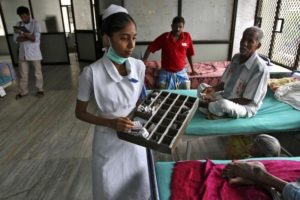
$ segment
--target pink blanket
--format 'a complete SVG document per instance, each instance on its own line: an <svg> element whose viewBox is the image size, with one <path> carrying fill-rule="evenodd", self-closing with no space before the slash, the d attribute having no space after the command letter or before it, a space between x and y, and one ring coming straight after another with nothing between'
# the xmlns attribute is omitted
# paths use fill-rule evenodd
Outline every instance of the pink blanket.
<svg viewBox="0 0 300 200"><path fill-rule="evenodd" d="M224 164L215 164L209 160L205 162L195 161L177 162L174 167L171 185L171 199L175 200L242 200L253 199L258 200L263 199L270 200L272 199L268 192L258 186L252 185L245 186L243 185L229 185L227 181L221 175ZM270 173L283 179L289 182L294 181L300 176L300 162L283 160L267 160L262 162Z"/></svg>
<svg viewBox="0 0 300 200"><path fill-rule="evenodd" d="M213 62L196 62L193 64L194 68L197 73L197 75L191 75L191 70L190 65L188 71L190 82L191 80L191 89L197 89L198 85L201 83L206 83L210 85L214 85L218 84L223 73L230 62L228 61L215 61ZM145 84L148 90L149 89L153 89L158 88L157 82L158 82L159 71L161 68L161 62L159 61L149 61L145 62L146 67Z"/></svg>

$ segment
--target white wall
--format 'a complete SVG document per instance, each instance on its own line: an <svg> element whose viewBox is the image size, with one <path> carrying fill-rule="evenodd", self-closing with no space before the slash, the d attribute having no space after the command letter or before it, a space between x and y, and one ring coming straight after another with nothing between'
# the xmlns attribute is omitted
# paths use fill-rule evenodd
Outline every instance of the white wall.
<svg viewBox="0 0 300 200"><path fill-rule="evenodd" d="M152 1L146 0L125 0L124 3L125 8L126 8L135 21L137 25L137 29L138 33L137 37L137 41L152 41L161 34L165 32L169 32L171 29L172 19L177 16L178 4L177 0L150 0Z"/></svg>
<svg viewBox="0 0 300 200"><path fill-rule="evenodd" d="M63 32L63 25L61 12L60 5L58 0L51 0L53 1L45 0L31 0L31 1L34 17L37 21L38 20L41 26L42 33L51 32Z"/></svg>
<svg viewBox="0 0 300 200"><path fill-rule="evenodd" d="M110 5L113 4L118 5L122 5L122 0L99 0L99 6L100 14L102 14L105 9Z"/></svg>
<svg viewBox="0 0 300 200"><path fill-rule="evenodd" d="M222 32L219 27L214 26L229 26L231 19L232 13L229 5L225 5L223 0L210 0L201 4L203 7L199 9L195 8L195 2L197 7L199 7L200 1L194 0L192 1L184 1L183 17L186 17L186 22L185 31L192 33L193 39L210 40L218 39L229 40L230 26L227 30L221 28ZM165 31L170 31L170 26L173 15L175 15L177 11L177 1L172 0L169 6L161 6L166 1L149 1L143 0L144 1L135 0L137 1L128 0L124 2L129 12L134 18L138 25L138 41L152 41L152 38L157 36ZM238 0L238 6L233 49L233 55L239 51L239 42L243 32L246 28L254 25L254 21L256 6L256 0ZM228 45L221 44L217 45L211 45L208 44L204 45L195 45L196 52L195 61L227 60L227 55ZM110 3L121 4L121 0L101 0L100 10L103 11ZM141 46L137 46L135 51L134 56L139 58L144 52L147 46L143 45ZM214 6L218 6L218 9L224 8L223 12L209 12L211 13L200 12L201 9L207 11L204 7L208 7L208 10L214 10ZM151 54L151 58L155 59L160 58L160 53L156 51L155 55ZM158 11L152 14L153 6L159 7ZM146 21L142 21L140 19L148 17ZM138 18L137 17L142 15L143 11L145 16ZM146 6L150 6L150 14L147 10L149 7ZM152 21L149 26L148 21ZM138 5L137 5L133 2L138 2ZM230 1L232 5L234 1ZM209 31L214 33L209 34ZM205 24L200 26L199 24Z"/></svg>
<svg viewBox="0 0 300 200"><path fill-rule="evenodd" d="M232 56L237 53L239 52L239 43L242 36L243 31L247 28L254 25L255 14L256 6L256 0L239 0L238 2L238 6L236 23L235 30L234 43Z"/></svg>
<svg viewBox="0 0 300 200"><path fill-rule="evenodd" d="M186 21L185 29L189 32L194 40L230 40L230 36L232 20L232 14L233 10L234 0L190 0L182 2L182 15Z"/></svg>
<svg viewBox="0 0 300 200"><path fill-rule="evenodd" d="M90 1L88 0L73 0L74 13L76 28L78 30L93 30L92 17L90 6Z"/></svg>

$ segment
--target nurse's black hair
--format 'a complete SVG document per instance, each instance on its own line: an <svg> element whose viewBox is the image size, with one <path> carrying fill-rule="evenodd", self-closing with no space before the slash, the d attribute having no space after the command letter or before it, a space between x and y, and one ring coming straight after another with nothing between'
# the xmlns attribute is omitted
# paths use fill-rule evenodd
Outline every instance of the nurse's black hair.
<svg viewBox="0 0 300 200"><path fill-rule="evenodd" d="M102 35L105 34L107 34L110 38L114 32L117 32L123 29L127 24L131 22L135 24L136 27L136 24L132 17L126 13L122 12L118 12L120 13L116 13L109 16L102 21L102 26L101 31Z"/></svg>

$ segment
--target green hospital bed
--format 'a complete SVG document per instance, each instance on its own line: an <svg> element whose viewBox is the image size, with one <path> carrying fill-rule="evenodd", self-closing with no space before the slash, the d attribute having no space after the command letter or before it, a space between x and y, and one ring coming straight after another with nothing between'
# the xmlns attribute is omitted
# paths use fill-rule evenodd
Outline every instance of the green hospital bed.
<svg viewBox="0 0 300 200"><path fill-rule="evenodd" d="M223 135L221 136L242 135L268 133L270 134L290 132L299 133L300 129L300 112L289 105L278 101L274 97L273 92L269 90L263 102L262 106L255 117L235 119L230 118L215 120L208 120L205 115L197 111L187 127L182 138L183 141L187 141L187 158L189 161L190 147L189 142L196 137ZM148 157L148 163L152 194L152 199L159 199L166 200L170 195L169 186L174 162L159 162L154 165L154 161L151 150L147 149ZM197 95L197 90L167 90L170 92L196 97ZM286 157L282 159L300 160L300 157ZM227 161L216 161L220 163L230 162L226 160ZM274 159L273 157L268 159ZM275 158L280 159L282 158Z"/></svg>

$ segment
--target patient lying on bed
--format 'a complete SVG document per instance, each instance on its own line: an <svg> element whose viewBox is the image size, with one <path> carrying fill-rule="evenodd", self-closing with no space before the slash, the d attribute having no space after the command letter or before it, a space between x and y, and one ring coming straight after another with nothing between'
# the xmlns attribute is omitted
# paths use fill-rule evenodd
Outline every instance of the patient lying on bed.
<svg viewBox="0 0 300 200"><path fill-rule="evenodd" d="M291 160L260 160L260 162L256 161L236 161L226 165L208 160L206 161L185 161L174 163L171 186L171 200L194 199L210 200L215 199L233 200L256 199L260 199L269 200L273 199L269 192L266 188L274 187L274 192L276 195L275 191L292 194L286 190L299 190L296 185L288 182L295 182L300 176L300 162ZM238 177L243 178L248 181L247 185L235 184L230 183L227 181Z"/></svg>
<svg viewBox="0 0 300 200"><path fill-rule="evenodd" d="M270 135L265 134L261 134L255 137L253 142L250 146L249 151L250 157L276 157L280 156L281 152L281 146L278 140L274 137Z"/></svg>
<svg viewBox="0 0 300 200"><path fill-rule="evenodd" d="M228 178L230 184L257 184L263 187L269 191L274 199L295 200L300 200L300 184L299 180L296 182L288 182L268 172L265 167L264 164L258 161L253 162L234 162L226 165L223 171L222 176Z"/></svg>
<svg viewBox="0 0 300 200"><path fill-rule="evenodd" d="M208 119L217 119L221 117L226 117L241 118L254 116L260 107L267 91L269 72L265 63L255 51L260 48L261 44L260 42L263 36L263 33L261 29L257 27L249 27L244 32L240 44L240 53L234 56L230 64L226 69L221 79L221 83L215 86L210 86L206 84L200 84L198 88L198 97L203 101L198 105L208 109Z"/></svg>
<svg viewBox="0 0 300 200"><path fill-rule="evenodd" d="M273 157L277 157L281 156L281 146L279 140L274 137L270 135L264 134L259 134L258 136L253 137L243 135L235 136L230 136L227 144L226 151L226 155L227 159L234 160L238 159L253 158Z"/></svg>

